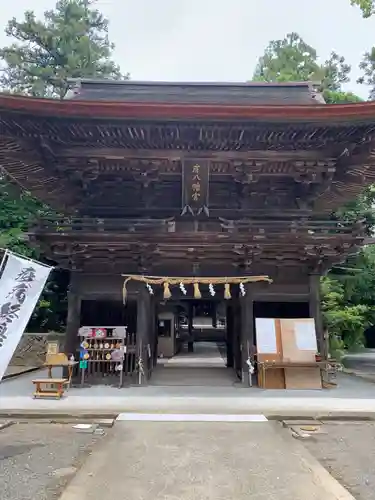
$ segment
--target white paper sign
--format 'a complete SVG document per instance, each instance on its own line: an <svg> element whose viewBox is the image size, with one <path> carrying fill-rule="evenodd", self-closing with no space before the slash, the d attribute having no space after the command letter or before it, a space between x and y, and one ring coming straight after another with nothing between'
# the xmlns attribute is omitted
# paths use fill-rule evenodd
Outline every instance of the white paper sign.
<svg viewBox="0 0 375 500"><path fill-rule="evenodd" d="M0 382L4 374L21 338L45 284L49 274L52 268L37 263L33 261L26 260L11 254L8 257L5 267L0 279Z"/></svg>
<svg viewBox="0 0 375 500"><path fill-rule="evenodd" d="M258 353L269 354L276 354L277 350L276 335L275 320L271 318L256 318L256 329L257 351Z"/></svg>
<svg viewBox="0 0 375 500"><path fill-rule="evenodd" d="M295 336L296 344L299 350L306 351L312 351L317 352L317 343L315 325L314 321L310 321L308 322L295 322L294 327Z"/></svg>

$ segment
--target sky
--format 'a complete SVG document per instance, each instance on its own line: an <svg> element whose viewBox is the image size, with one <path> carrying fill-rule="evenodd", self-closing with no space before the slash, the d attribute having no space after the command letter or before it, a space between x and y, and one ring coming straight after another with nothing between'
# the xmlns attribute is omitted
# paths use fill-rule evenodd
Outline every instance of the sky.
<svg viewBox="0 0 375 500"><path fill-rule="evenodd" d="M332 50L344 55L353 68L351 82L347 88L367 98L368 88L355 82L359 74L358 65L364 52L375 45L375 18L366 20L362 19L359 9L350 6L350 0L315 0L311 2L299 0L209 0L99 0L96 5L110 20L110 37L116 46L114 58L124 72L129 72L133 80L176 81L204 81L241 82L251 79L257 60L270 40L282 38L291 31L297 31L309 45L315 47L323 62ZM12 17L22 18L22 13L32 5L38 15L55 6L56 0L18 0L10 1L2 0L0 12L0 47L9 43L1 27L5 26L8 19Z"/></svg>

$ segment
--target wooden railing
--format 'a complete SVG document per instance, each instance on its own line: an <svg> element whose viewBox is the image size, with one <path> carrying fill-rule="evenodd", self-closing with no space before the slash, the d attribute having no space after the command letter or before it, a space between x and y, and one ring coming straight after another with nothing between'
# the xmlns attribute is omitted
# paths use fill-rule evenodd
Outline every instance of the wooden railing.
<svg viewBox="0 0 375 500"><path fill-rule="evenodd" d="M29 232L33 234L49 234L94 233L103 233L122 234L138 232L145 234L176 233L180 235L195 233L206 233L210 234L225 233L250 233L258 235L267 234L279 235L288 234L322 236L337 234L346 235L351 235L360 237L364 235L364 224L360 222L356 224L329 219L321 220L305 217L301 218L289 217L281 217L270 219L255 216L244 219L234 220L219 218L207 219L203 218L192 221L184 219L143 219L105 218L101 219L95 218L71 217L57 218L44 218L38 221Z"/></svg>
<svg viewBox="0 0 375 500"><path fill-rule="evenodd" d="M61 233L80 232L97 233L101 232L106 233L123 233L140 231L143 232L174 232L174 223L173 219L128 219L108 218L106 219L92 218L66 217L64 218L45 218L41 219L31 228L30 232L35 233Z"/></svg>

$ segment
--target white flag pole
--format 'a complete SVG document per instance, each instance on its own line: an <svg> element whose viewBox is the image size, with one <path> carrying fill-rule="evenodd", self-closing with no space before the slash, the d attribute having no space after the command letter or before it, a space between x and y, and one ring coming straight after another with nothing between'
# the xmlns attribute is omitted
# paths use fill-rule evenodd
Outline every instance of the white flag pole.
<svg viewBox="0 0 375 500"><path fill-rule="evenodd" d="M1 264L3 265L4 263L5 258L10 255L13 255L22 259L25 260L29 261L40 266L43 266L51 269L55 268L52 266L26 256L10 250L2 248L0 248L0 250L4 251L4 256ZM0 269L2 269L1 265Z"/></svg>
<svg viewBox="0 0 375 500"><path fill-rule="evenodd" d="M4 252L0 265L0 277L1 275L3 270L5 266L6 260L9 254L8 250L4 250ZM2 248L1 250L3 250Z"/></svg>

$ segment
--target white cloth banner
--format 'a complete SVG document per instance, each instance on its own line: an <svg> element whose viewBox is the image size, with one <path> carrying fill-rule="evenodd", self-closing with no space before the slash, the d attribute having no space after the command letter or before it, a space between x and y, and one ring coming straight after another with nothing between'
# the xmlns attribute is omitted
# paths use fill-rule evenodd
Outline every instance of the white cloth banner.
<svg viewBox="0 0 375 500"><path fill-rule="evenodd" d="M19 343L22 335L32 314L52 268L39 264L36 262L20 258L10 253L9 253L4 270L0 278L0 382Z"/></svg>

